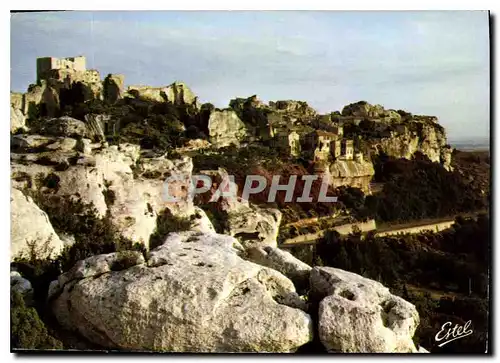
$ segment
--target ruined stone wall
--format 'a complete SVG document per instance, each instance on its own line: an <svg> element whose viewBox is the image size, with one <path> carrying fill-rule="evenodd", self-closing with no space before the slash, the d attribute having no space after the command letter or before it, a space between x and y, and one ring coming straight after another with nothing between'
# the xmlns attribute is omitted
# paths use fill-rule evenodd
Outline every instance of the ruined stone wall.
<svg viewBox="0 0 500 363"><path fill-rule="evenodd" d="M376 236L379 237L390 235L407 234L414 234L421 233L427 231L434 232L436 233L450 228L454 225L455 221L451 220L449 221L441 222L439 223L429 224L418 226L398 229L377 233Z"/></svg>
<svg viewBox="0 0 500 363"><path fill-rule="evenodd" d="M79 72L83 73L86 72L86 59L83 56L58 59L60 58L51 57L37 58L37 80L47 79L47 74L52 70L66 70L69 72Z"/></svg>
<svg viewBox="0 0 500 363"><path fill-rule="evenodd" d="M345 224L333 227L329 229L337 232L342 235L347 235L353 233L353 231L357 229L364 233L376 230L376 221L372 219L365 222L358 222ZM281 247L285 247L304 243L304 244L313 243L323 237L326 230L322 230L315 233L311 233L302 235L292 238L285 240L281 246Z"/></svg>

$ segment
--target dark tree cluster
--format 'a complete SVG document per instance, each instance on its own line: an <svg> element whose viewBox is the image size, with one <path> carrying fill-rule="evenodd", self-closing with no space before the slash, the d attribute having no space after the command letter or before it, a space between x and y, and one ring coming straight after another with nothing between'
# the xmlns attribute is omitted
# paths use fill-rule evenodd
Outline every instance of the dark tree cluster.
<svg viewBox="0 0 500 363"><path fill-rule="evenodd" d="M375 181L384 183L383 191L379 194L366 197L364 206L356 205L353 211L360 216L371 216L380 221L389 222L403 222L421 219L448 217L463 213L486 210L489 208L489 192L487 184L482 189L471 182L471 176L463 173L458 170L448 171L439 164L431 162L427 157L418 153L413 160L397 159L383 155L378 156L375 162Z"/></svg>
<svg viewBox="0 0 500 363"><path fill-rule="evenodd" d="M427 233L380 237L370 234L363 236L359 233L343 237L335 232L330 232L311 250L311 246L295 247L291 252L297 257L310 264L330 266L350 271L378 281L390 288L393 293L402 297L416 305L421 321L415 336L415 341L434 352L485 352L488 328L488 311L489 259L491 255L490 238L490 223L488 215L481 215L476 219L457 218L453 228L437 233ZM444 348L437 347L434 337L444 323L449 321L463 325L467 320L472 320L474 332L471 336L449 344Z"/></svg>

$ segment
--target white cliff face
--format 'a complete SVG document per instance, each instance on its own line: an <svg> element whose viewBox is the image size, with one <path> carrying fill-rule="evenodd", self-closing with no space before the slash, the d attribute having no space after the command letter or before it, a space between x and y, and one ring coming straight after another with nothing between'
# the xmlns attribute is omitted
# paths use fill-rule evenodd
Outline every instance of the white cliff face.
<svg viewBox="0 0 500 363"><path fill-rule="evenodd" d="M268 267L276 270L292 280L296 286L305 286L308 282L312 268L308 265L295 257L290 253L281 249L269 246L261 247L251 248L247 250L247 260L251 261L260 265Z"/></svg>
<svg viewBox="0 0 500 363"><path fill-rule="evenodd" d="M139 146L130 144L106 147L101 145L76 140L70 137L26 136L17 135L13 137L18 148L11 155L11 173L14 187L28 188L61 196L71 196L79 198L86 204L92 204L101 218L109 214L112 222L125 237L148 246L150 236L155 231L158 217L165 209L169 209L174 216L188 218L196 213L192 200L187 194L190 183L193 165L191 159L187 157L171 160L165 157L141 158ZM165 180L171 176L181 176L182 179L171 183L169 190L176 201L166 201ZM207 217L202 217L192 219L204 232L211 227ZM49 179L54 182L44 185L43 181Z"/></svg>
<svg viewBox="0 0 500 363"><path fill-rule="evenodd" d="M443 130L435 125L421 123L423 124L416 124L420 127L419 131L412 131L406 128L400 132L395 132L389 137L383 138L375 142L374 146L378 151L397 158L402 158L411 159L415 152L420 152L426 155L432 162L444 162L441 157L441 150L446 146L446 137Z"/></svg>
<svg viewBox="0 0 500 363"><path fill-rule="evenodd" d="M369 192L369 184L375 173L373 165L371 161L363 160L364 161L346 160L337 160L330 164L326 171L324 176L328 178L332 187L337 188L343 186L349 186L359 188L367 195Z"/></svg>
<svg viewBox="0 0 500 363"><path fill-rule="evenodd" d="M92 342L108 348L184 352L291 352L312 339L312 322L310 316L295 306L303 306L303 301L298 297L291 281L276 271L243 260L239 255L243 248L234 238L222 235L186 232L170 234L163 245L152 251L145 263L139 256L131 255L126 264L115 262L121 258L118 254L96 256L80 263L51 286L53 311L60 324L69 330L77 331Z"/></svg>
<svg viewBox="0 0 500 363"><path fill-rule="evenodd" d="M319 301L318 323L319 338L328 351L351 353L355 352L368 353L413 353L417 351L412 339L414 333L419 322L419 317L414 305L390 293L388 288L377 282L343 270L329 267L315 267L310 274L311 295Z"/></svg>
<svg viewBox="0 0 500 363"><path fill-rule="evenodd" d="M11 133L14 133L20 130L22 131L26 130L26 118L25 116L20 109L18 109L11 107L10 110L10 129Z"/></svg>
<svg viewBox="0 0 500 363"><path fill-rule="evenodd" d="M10 203L11 213L11 262L16 258L30 258L32 251L36 258L44 259L57 257L63 249L64 245L54 230L46 213L41 210L33 201L31 198L23 194L23 192L15 188L11 188L11 199Z"/></svg>
<svg viewBox="0 0 500 363"><path fill-rule="evenodd" d="M380 133L379 136L367 141L371 144L373 150L378 153L382 152L390 156L397 158L411 159L416 152L420 152L427 156L432 162L440 162L445 168L449 169L450 163L447 156L443 156L443 150L446 146L447 142L444 128L437 123L437 118L432 116L427 116L413 115L402 111L386 110L380 105L371 105L366 102L362 101L345 106L342 112L342 117L354 119L358 125L363 119L376 134Z"/></svg>

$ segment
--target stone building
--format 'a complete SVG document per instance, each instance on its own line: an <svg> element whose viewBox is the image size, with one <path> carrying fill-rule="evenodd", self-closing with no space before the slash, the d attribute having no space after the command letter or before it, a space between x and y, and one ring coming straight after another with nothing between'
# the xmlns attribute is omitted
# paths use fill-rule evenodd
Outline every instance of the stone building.
<svg viewBox="0 0 500 363"><path fill-rule="evenodd" d="M346 160L352 160L354 155L354 151L353 140L344 139L342 142L342 158Z"/></svg>
<svg viewBox="0 0 500 363"><path fill-rule="evenodd" d="M304 142L305 148L308 152L309 157L311 157L315 162L324 161L328 161L335 157L336 154L338 154L338 150L336 149L337 141L340 140L340 136L336 133L319 130L315 130L307 135Z"/></svg>
<svg viewBox="0 0 500 363"><path fill-rule="evenodd" d="M335 159L339 158L341 155L342 150L341 145L341 141L342 140L338 139L334 141L333 142L333 155Z"/></svg>
<svg viewBox="0 0 500 363"><path fill-rule="evenodd" d="M37 83L39 83L43 80L49 81L56 81L64 83L64 87L69 87L74 82L97 83L101 82L100 73L96 70L86 70L86 59L83 55L78 57L60 58L62 59L50 57L37 58Z"/></svg>
<svg viewBox="0 0 500 363"><path fill-rule="evenodd" d="M57 70L64 70L76 72L86 72L86 60L84 56L79 56L77 57L73 57L58 59L60 58L50 57L37 58L37 81L40 81L42 79L47 79L47 75L50 71Z"/></svg>

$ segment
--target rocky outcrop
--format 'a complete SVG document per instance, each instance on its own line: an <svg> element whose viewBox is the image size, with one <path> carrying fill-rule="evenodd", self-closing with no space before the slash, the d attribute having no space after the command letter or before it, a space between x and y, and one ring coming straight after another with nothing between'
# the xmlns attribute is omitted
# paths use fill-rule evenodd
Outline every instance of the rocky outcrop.
<svg viewBox="0 0 500 363"><path fill-rule="evenodd" d="M331 163L324 173L324 177L328 178L330 185L336 188L343 186L348 186L361 189L366 194L370 194L370 189L369 185L371 180L375 173L373 165L371 161L363 160L359 161L353 160L337 160Z"/></svg>
<svg viewBox="0 0 500 363"><path fill-rule="evenodd" d="M103 347L114 349L166 351L175 352L292 352L302 345L312 340L312 322L310 316L298 308L305 305L295 292L292 282L280 273L244 260L238 255L243 248L234 238L222 235L187 232L170 234L164 244L152 251L145 264L137 254L129 258L113 254L96 256L81 262L51 285L52 310L59 323L71 331L76 331L90 341Z"/></svg>
<svg viewBox="0 0 500 363"><path fill-rule="evenodd" d="M308 285L309 278L312 268L300 260L296 258L289 252L269 246L253 248L247 250L247 259L257 264L271 268L278 271L293 281L296 287Z"/></svg>
<svg viewBox="0 0 500 363"><path fill-rule="evenodd" d="M224 168L219 168L216 170L201 170L198 174L202 176L208 176L212 183L212 188L205 193L196 195L194 200L196 204L214 203L217 209L223 212L235 211L244 206L248 207L249 205L248 201L244 200L240 197L237 196L238 187L233 178L232 179Z"/></svg>
<svg viewBox="0 0 500 363"><path fill-rule="evenodd" d="M36 119L40 115L45 115L49 117L55 117L60 109L59 93L57 89L49 85L47 81L42 80L38 85L30 85L27 92L24 95L24 108L23 112L26 117L30 119Z"/></svg>
<svg viewBox="0 0 500 363"><path fill-rule="evenodd" d="M196 213L192 200L188 195L189 188L191 184L192 161L187 157L171 160L164 156L156 157L140 157L139 145L125 144L104 147L100 144L94 144L85 139L78 141L74 139L38 136L31 135L27 136L16 135L14 138L19 146L11 155L11 168L13 185L20 188L28 188L61 196L74 196L80 199L86 204L92 204L101 218L109 213L112 221L125 237L148 246L151 234L155 231L158 217L165 209L169 209L173 215L180 217L189 217ZM166 199L165 180L169 177L180 177L169 182L169 193L174 199L170 201ZM209 228L206 221L197 223L204 223L204 229ZM35 146L36 150L29 150Z"/></svg>
<svg viewBox="0 0 500 363"><path fill-rule="evenodd" d="M380 105L372 105L363 101L344 106L341 116L336 115L332 118L337 122L346 125L355 125L363 130L364 135L369 135L366 141L373 151L378 154L382 153L397 158L411 159L417 151L425 155L433 162L440 162L447 170L450 165L449 157L445 149L448 148L444 128L438 124L436 117L432 116L413 115L401 110L386 110Z"/></svg>
<svg viewBox="0 0 500 363"><path fill-rule="evenodd" d="M406 127L399 128L399 131L393 132L388 136L374 142L374 146L377 151L382 152L390 156L397 158L402 158L411 159L417 151L427 156L431 161L436 162L446 163L446 160L441 160L442 151L446 146L446 136L443 128L436 124L426 124L414 123Z"/></svg>
<svg viewBox="0 0 500 363"><path fill-rule="evenodd" d="M62 250L64 245L57 235L52 226L46 213L41 210L33 201L32 198L25 195L19 189L11 188L11 197L10 201L11 215L11 261L17 258L21 258L25 257L30 258L33 253L36 258L44 259L57 256Z"/></svg>
<svg viewBox="0 0 500 363"><path fill-rule="evenodd" d="M245 248L262 247L268 246L277 247L277 237L282 216L281 212L277 209L271 208L262 208L255 205L247 205L243 204L235 210L230 210L227 215L226 226L227 226L226 233L237 238Z"/></svg>
<svg viewBox="0 0 500 363"><path fill-rule="evenodd" d="M314 267L310 274L311 298L319 303L318 318L318 326L319 338L328 351L348 353L356 352L367 353L403 353L418 352L412 340L413 335L419 322L419 317L414 305L390 293L388 288L377 282L343 270L329 267Z"/></svg>
<svg viewBox="0 0 500 363"><path fill-rule="evenodd" d="M105 102L112 104L117 102L118 100L123 98L124 88L125 76L120 74L108 74L103 83L103 98Z"/></svg>
<svg viewBox="0 0 500 363"><path fill-rule="evenodd" d="M11 133L15 133L19 131L23 132L27 131L26 120L24 105L24 95L20 93L12 92L10 94L10 101L11 105L10 110L10 117L11 123L10 127Z"/></svg>
<svg viewBox="0 0 500 363"><path fill-rule="evenodd" d="M104 114L88 114L84 117L86 124L87 128L89 137L94 140L102 141L106 141L106 133L107 125L110 130L109 134L115 135L114 129L115 125L111 120L111 116Z"/></svg>
<svg viewBox="0 0 500 363"><path fill-rule="evenodd" d="M440 161L445 169L449 171L453 171L452 162L452 157L454 149L451 146L447 145L445 147L441 148L440 153L441 151L440 160Z"/></svg>
<svg viewBox="0 0 500 363"><path fill-rule="evenodd" d="M270 208L264 208L251 204L237 195L238 186L232 180L225 169L221 168L217 170L208 170L200 171L199 175L204 175L209 176L212 182L212 189L206 193L195 197L195 202L198 204L213 203L216 209L225 214L223 225L224 233L236 237L245 248L264 247L266 246L277 247L277 236L282 215L278 209ZM226 193L229 195L222 195Z"/></svg>
<svg viewBox="0 0 500 363"><path fill-rule="evenodd" d="M176 105L193 105L199 108L197 102L197 97L186 84L179 82L174 82L166 88L165 93L168 101L169 101Z"/></svg>
<svg viewBox="0 0 500 363"><path fill-rule="evenodd" d="M19 272L15 271L10 271L10 283L11 293L16 292L20 293L23 297L26 303L32 302L33 296L33 289L32 285L29 280L23 278Z"/></svg>
<svg viewBox="0 0 500 363"><path fill-rule="evenodd" d="M129 86L127 90L127 94L135 98L162 103L163 102L170 102L176 105L195 105L198 109L197 98L194 94L184 83L175 82L170 85L163 87L137 86Z"/></svg>
<svg viewBox="0 0 500 363"><path fill-rule="evenodd" d="M365 101L361 101L348 105L343 108L341 112L342 116L348 116L364 118L377 118L392 114L392 115L396 117L396 120L401 120L401 116L395 112L392 110L385 111L382 105L372 105ZM389 111L393 111L391 114Z"/></svg>
<svg viewBox="0 0 500 363"><path fill-rule="evenodd" d="M67 116L62 116L64 117L55 118L48 120L43 126L41 132L42 135L51 136L78 137L90 137L86 122Z"/></svg>
<svg viewBox="0 0 500 363"><path fill-rule="evenodd" d="M317 112L312 108L304 101L286 100L282 100L274 102L273 101L269 102L269 107L275 111L288 113L291 114L300 115L304 117L309 117L311 118L317 115Z"/></svg>
<svg viewBox="0 0 500 363"><path fill-rule="evenodd" d="M241 142L245 140L248 136L248 132L247 128L237 115L235 111L229 110L215 110L210 115L208 125L210 141L217 148L233 145L239 146Z"/></svg>
<svg viewBox="0 0 500 363"><path fill-rule="evenodd" d="M26 129L26 118L20 109L14 108L11 105L10 112L10 129L11 133L15 133L19 131L25 131Z"/></svg>

